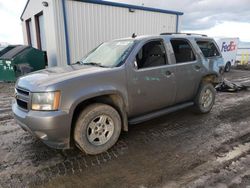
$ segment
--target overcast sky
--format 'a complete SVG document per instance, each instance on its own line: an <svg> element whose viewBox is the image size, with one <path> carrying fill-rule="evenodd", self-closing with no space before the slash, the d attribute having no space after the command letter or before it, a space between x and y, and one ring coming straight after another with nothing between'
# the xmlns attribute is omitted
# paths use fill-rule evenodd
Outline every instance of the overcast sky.
<svg viewBox="0 0 250 188"><path fill-rule="evenodd" d="M250 42L250 0L108 0L110 1L121 2L130 4L141 5L149 7L180 11L185 14L181 17L181 23L180 27L183 32L192 32L206 34L210 36L217 37L240 37L240 40Z"/></svg>
<svg viewBox="0 0 250 188"><path fill-rule="evenodd" d="M0 42L6 42L15 44L19 43L23 43L23 37L21 25L20 16L25 5L27 0L0 0Z"/></svg>
<svg viewBox="0 0 250 188"><path fill-rule="evenodd" d="M111 1L122 2L130 4L133 4L172 10L182 11L184 14L181 18L181 30L187 32L192 32L208 34L209 36L228 37L239 37L243 41L250 42L250 0L187 0L139 0L108 0ZM0 42L19 43L23 43L21 26L19 18L27 0L0 0L0 22L1 26L0 33Z"/></svg>

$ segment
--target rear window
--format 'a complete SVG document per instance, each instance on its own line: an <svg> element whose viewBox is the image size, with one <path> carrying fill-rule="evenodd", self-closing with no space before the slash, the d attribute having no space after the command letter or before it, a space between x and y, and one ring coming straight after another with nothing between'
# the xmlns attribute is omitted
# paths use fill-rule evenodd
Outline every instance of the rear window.
<svg viewBox="0 0 250 188"><path fill-rule="evenodd" d="M171 44L173 48L176 60L176 63L180 63L191 62L196 60L194 53L191 46L190 45L186 40L180 39L172 39L171 42Z"/></svg>
<svg viewBox="0 0 250 188"><path fill-rule="evenodd" d="M215 56L220 56L220 54L217 47L213 41L197 41L197 44L201 50L203 54L206 58L217 57Z"/></svg>

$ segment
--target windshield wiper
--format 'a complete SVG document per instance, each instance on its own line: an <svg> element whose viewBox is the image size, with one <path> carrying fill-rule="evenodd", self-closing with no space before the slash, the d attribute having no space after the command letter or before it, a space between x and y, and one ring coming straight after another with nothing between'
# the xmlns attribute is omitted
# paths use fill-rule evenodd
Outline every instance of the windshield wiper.
<svg viewBox="0 0 250 188"><path fill-rule="evenodd" d="M83 65L88 65L102 67L107 68L107 66L105 66L100 63L93 62L90 62L86 63L80 63Z"/></svg>
<svg viewBox="0 0 250 188"><path fill-rule="evenodd" d="M73 64L76 64L83 65L83 62L81 61L77 61L77 62Z"/></svg>

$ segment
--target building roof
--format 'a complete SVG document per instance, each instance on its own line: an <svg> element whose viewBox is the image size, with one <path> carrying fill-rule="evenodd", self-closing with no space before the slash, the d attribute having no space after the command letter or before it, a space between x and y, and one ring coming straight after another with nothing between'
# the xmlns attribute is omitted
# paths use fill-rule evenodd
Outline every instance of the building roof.
<svg viewBox="0 0 250 188"><path fill-rule="evenodd" d="M157 12L162 13L169 14L180 15L178 16L185 14L182 12L174 11L170 10L154 8L141 6L134 5L121 3L107 1L99 0L75 0L73 1L78 1L88 3L104 5L111 6L126 8L138 10L142 10L146 11ZM22 13L20 18L22 21L22 17L30 1L31 0L28 0Z"/></svg>
<svg viewBox="0 0 250 188"><path fill-rule="evenodd" d="M26 4L22 13L20 17L21 21L23 21L22 17L23 17L24 12L25 12L28 5L30 1L31 0L27 0Z"/></svg>

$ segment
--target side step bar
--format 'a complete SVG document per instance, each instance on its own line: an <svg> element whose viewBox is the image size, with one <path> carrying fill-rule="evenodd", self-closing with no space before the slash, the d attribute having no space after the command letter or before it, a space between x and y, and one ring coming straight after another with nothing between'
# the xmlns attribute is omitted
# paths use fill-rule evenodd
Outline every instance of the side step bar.
<svg viewBox="0 0 250 188"><path fill-rule="evenodd" d="M189 103L185 103L181 104L171 107L163 109L159 111L154 112L144 115L134 118L133 118L129 120L129 124L137 124L153 119L170 113L186 108L194 105L194 102L187 102Z"/></svg>

